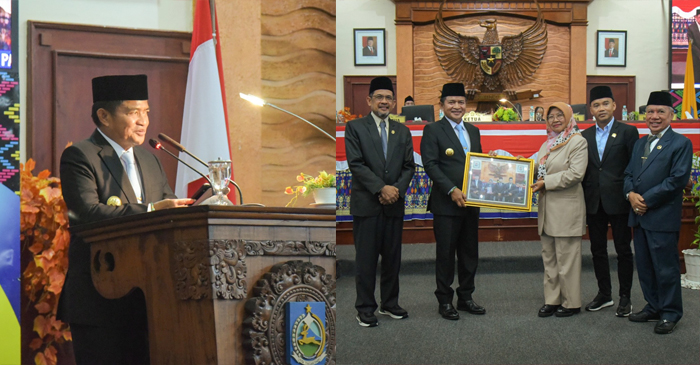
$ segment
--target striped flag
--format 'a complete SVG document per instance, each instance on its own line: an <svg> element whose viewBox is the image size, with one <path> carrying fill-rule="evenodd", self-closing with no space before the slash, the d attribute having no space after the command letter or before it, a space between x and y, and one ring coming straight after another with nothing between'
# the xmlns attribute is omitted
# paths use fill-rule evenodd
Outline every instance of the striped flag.
<svg viewBox="0 0 700 365"><path fill-rule="evenodd" d="M187 85L184 108L181 138L181 144L191 152L205 161L212 161L217 159L226 160L231 159L224 83L218 33L218 21L216 27L216 43L214 39L212 29L212 16L209 0L196 0ZM189 197L206 181L181 163L178 167L175 190L175 194L180 198ZM181 152L179 157L206 175L208 171L205 167L187 155ZM235 202L234 191L228 197Z"/></svg>
<svg viewBox="0 0 700 365"><path fill-rule="evenodd" d="M696 94L694 84L695 84L694 75L694 66L691 52L692 46L692 40L690 40L687 53L684 86L684 90L682 102L681 119L697 119L697 109Z"/></svg>

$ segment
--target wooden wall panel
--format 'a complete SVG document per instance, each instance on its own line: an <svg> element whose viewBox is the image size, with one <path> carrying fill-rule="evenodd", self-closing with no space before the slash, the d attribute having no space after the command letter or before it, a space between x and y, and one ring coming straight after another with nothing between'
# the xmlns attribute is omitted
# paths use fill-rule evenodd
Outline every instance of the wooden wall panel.
<svg viewBox="0 0 700 365"><path fill-rule="evenodd" d="M547 24L548 47L541 65L535 75L533 82L515 88L516 90L529 89L542 89L542 98L530 101L519 101L522 105L525 114L530 105L541 105L545 106L556 101L570 102L570 61L569 57L570 45L570 30L568 26L562 26ZM440 91L444 83L453 82L441 67L435 53L433 44L434 24L414 26L413 81L414 85L413 94L416 104L435 104L436 116L439 111L439 101ZM454 30L462 34L476 36L482 39L486 29L479 26L479 20L484 18L484 15L477 17L468 17L446 20L446 24ZM497 19L499 38L520 33L533 24L532 20L512 17L496 16L488 16ZM468 110L476 109L476 103L469 103Z"/></svg>
<svg viewBox="0 0 700 365"><path fill-rule="evenodd" d="M269 102L299 115L317 125L330 134L335 135L335 0L288 1L262 0L261 8L262 48L262 97ZM312 127L292 116L271 108L263 108L262 113L262 173L263 203L269 206L284 206L290 198L283 193L285 187L296 184L295 178L299 173L316 174L321 170L335 171L335 142ZM297 202L296 206L303 207L314 201L310 197Z"/></svg>

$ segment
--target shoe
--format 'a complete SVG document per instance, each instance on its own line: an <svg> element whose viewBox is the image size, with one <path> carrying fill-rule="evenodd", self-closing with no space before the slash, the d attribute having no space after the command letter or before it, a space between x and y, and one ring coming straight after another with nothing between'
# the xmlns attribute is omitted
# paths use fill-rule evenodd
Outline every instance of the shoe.
<svg viewBox="0 0 700 365"><path fill-rule="evenodd" d="M628 315L628 319L633 322L651 322L660 320L660 315L657 313L652 314L652 313L644 311L639 312Z"/></svg>
<svg viewBox="0 0 700 365"><path fill-rule="evenodd" d="M369 313L359 312L358 313L356 317L357 320L359 325L363 327L374 327L378 326L378 322L376 317L373 313Z"/></svg>
<svg viewBox="0 0 700 365"><path fill-rule="evenodd" d="M461 311L466 311L472 314L482 315L486 313L486 310L472 300L468 300L466 301L458 301L457 304L457 309Z"/></svg>
<svg viewBox="0 0 700 365"><path fill-rule="evenodd" d="M560 305L551 305L545 304L544 306L539 309L538 314L539 317L547 317L551 316L556 312L559 307L560 309Z"/></svg>
<svg viewBox="0 0 700 365"><path fill-rule="evenodd" d="M632 310L633 307L632 307L630 298L626 296L621 296L620 298L620 302L615 315L618 317L627 317L631 314Z"/></svg>
<svg viewBox="0 0 700 365"><path fill-rule="evenodd" d="M586 311L597 311L607 307L613 306L614 302L611 297L612 296L608 296L598 293L594 299L585 307Z"/></svg>
<svg viewBox="0 0 700 365"><path fill-rule="evenodd" d="M453 306L452 304L440 304L439 307L439 312L442 317L449 320L456 320L460 319L459 314Z"/></svg>
<svg viewBox="0 0 700 365"><path fill-rule="evenodd" d="M570 308L560 307L556 310L555 315L557 317L569 317L574 315L580 313L580 308Z"/></svg>
<svg viewBox="0 0 700 365"><path fill-rule="evenodd" d="M379 310L379 314L385 315L389 316L394 319L401 319L408 318L408 312L399 306L397 304L395 307L391 308L380 308Z"/></svg>
<svg viewBox="0 0 700 365"><path fill-rule="evenodd" d="M658 321L653 331L657 334L668 334L672 333L676 325L676 322L674 322L667 320L663 319Z"/></svg>

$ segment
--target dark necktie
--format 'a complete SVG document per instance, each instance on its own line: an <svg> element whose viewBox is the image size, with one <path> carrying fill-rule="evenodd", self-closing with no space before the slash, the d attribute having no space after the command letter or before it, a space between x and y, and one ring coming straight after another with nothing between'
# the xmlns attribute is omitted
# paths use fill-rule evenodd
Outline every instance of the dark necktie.
<svg viewBox="0 0 700 365"><path fill-rule="evenodd" d="M386 123L383 119L380 123L381 135L382 148L383 150L384 156L386 159L387 153L387 140Z"/></svg>
<svg viewBox="0 0 700 365"><path fill-rule="evenodd" d="M646 162L649 155L651 151L651 146L652 142L658 138L658 137L652 134L651 133L648 137L644 149L645 147L644 153L642 159L643 166Z"/></svg>

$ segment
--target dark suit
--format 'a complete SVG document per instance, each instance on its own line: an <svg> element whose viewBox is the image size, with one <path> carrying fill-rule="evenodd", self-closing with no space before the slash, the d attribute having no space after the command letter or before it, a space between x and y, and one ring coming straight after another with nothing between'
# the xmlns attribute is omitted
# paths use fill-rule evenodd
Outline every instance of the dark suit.
<svg viewBox="0 0 700 365"><path fill-rule="evenodd" d="M375 56L377 55L377 51L376 47L373 46L371 50L370 49L368 46L364 46L362 52L363 50L363 56Z"/></svg>
<svg viewBox="0 0 700 365"><path fill-rule="evenodd" d="M618 51L617 49L613 49L611 55L611 50L606 48L604 56L607 57L618 57Z"/></svg>
<svg viewBox="0 0 700 365"><path fill-rule="evenodd" d="M693 61L694 71L694 79L695 83L700 83L700 31L696 22L692 22L688 27L688 36L689 40L692 40L692 46L691 53ZM695 107L695 105L692 106Z"/></svg>
<svg viewBox="0 0 700 365"><path fill-rule="evenodd" d="M415 166L413 155L413 144L410 130L404 125L387 119L389 128L386 159L384 156L380 134L376 123L371 114L363 118L353 120L347 123L345 134L347 160L352 176L350 212L353 216L353 232L356 251L356 263L357 267L356 284L357 297L355 306L358 312L373 313L377 307L374 295L378 257L382 255L381 292L381 305L385 308L392 308L398 305L399 285L399 275L401 259L401 240L405 208L404 201L406 192L414 174ZM382 205L379 200L381 189L387 185L395 186L399 192L399 199L392 204Z"/></svg>
<svg viewBox="0 0 700 365"><path fill-rule="evenodd" d="M636 142L631 159L625 171L624 193L635 192L644 198L648 210L640 217L630 208L628 224L634 229L634 242L637 270L641 287L647 304L644 311L654 314L658 313L662 318L676 323L683 315L680 279L679 256L677 247L681 222L683 190L689 179L692 160L692 144L688 138L675 132L669 127L649 154L646 164L641 164L647 137L642 138Z"/></svg>
<svg viewBox="0 0 700 365"><path fill-rule="evenodd" d="M623 193L624 171L631 157L634 144L639 138L639 133L635 127L618 121L611 121L612 124L604 150L602 161L599 154L596 136L596 124L581 133L588 143L588 165L583 182L588 224L594 268L600 293L611 297L612 290L607 249L607 239L608 223L611 227L618 263L619 295L629 297L633 278L633 256L631 248L631 229L626 225L630 206Z"/></svg>
<svg viewBox="0 0 700 365"><path fill-rule="evenodd" d="M479 208L471 207L462 208L452 201L449 192L453 187L462 188L466 156L462 146L449 121L445 117L439 121L425 126L421 143L422 159L426 172L432 181L432 188L427 207L434 214L434 232L436 240L436 279L437 287L435 294L440 304L451 304L455 292L451 287L454 277L455 253L458 261L458 274L459 286L457 290L458 301L471 300L474 289L474 279L478 262L478 236ZM464 122L469 138L470 152L482 153L479 130L471 124ZM445 152L449 149L454 150L451 157Z"/></svg>
<svg viewBox="0 0 700 365"><path fill-rule="evenodd" d="M122 164L114 149L96 129L90 138L79 142L65 149L61 157L60 172L63 196L68 209L71 226L100 221L116 217L147 212L147 203L159 201L166 198L175 198L159 161L153 154L139 147L134 147L134 154L141 178L145 204L138 204L134 191ZM69 266L58 308L58 317L74 326L84 325L94 328L123 328L137 338L145 328L145 310L142 292L139 290L121 299L111 300L102 297L95 288L92 282L90 270L90 246L77 236L72 234L69 252ZM116 196L122 201L122 205L118 207L106 205L107 201L111 196ZM127 361L132 358L116 358L114 362Z"/></svg>

